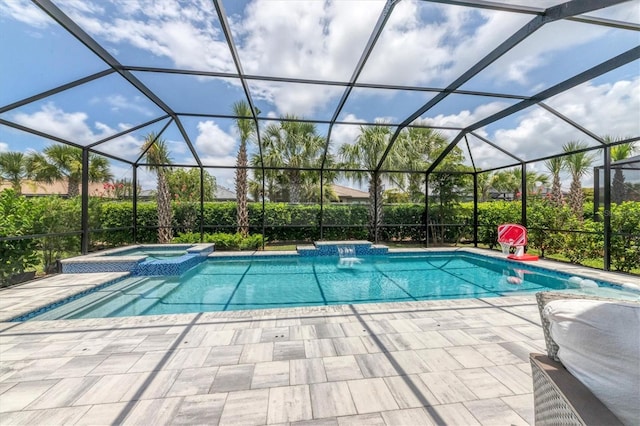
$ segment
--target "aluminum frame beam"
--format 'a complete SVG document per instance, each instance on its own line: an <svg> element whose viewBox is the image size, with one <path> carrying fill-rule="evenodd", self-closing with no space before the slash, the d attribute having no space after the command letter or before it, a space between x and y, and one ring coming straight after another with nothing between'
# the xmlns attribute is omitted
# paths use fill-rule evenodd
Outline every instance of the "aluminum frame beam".
<svg viewBox="0 0 640 426"><path fill-rule="evenodd" d="M131 73L123 68L122 64L88 34L74 21L65 14L65 13L49 0L31 0L35 4L96 55L157 106L167 114L175 119L177 114L152 91ZM189 145L191 150L195 152L189 141L185 141ZM196 153L196 161L200 164L200 160Z"/></svg>
<svg viewBox="0 0 640 426"><path fill-rule="evenodd" d="M241 63L227 19L226 13L222 4L221 0L212 0L214 6L228 46L244 91L246 99L249 105L254 123L258 145L261 164L264 164L264 159L262 149L262 144L260 132L260 128L257 117L257 110L253 101L250 90L246 81Z"/></svg>
<svg viewBox="0 0 640 426"><path fill-rule="evenodd" d="M0 124L31 134L56 142L71 146L76 148L83 149L87 149L91 152L117 161L123 162L130 165L134 165L131 161L109 154L98 151L94 149L89 149L84 146L67 140L56 136L51 135L41 131L34 129L0 118Z"/></svg>
<svg viewBox="0 0 640 426"><path fill-rule="evenodd" d="M321 85L343 87L364 88L390 90L427 92L442 92L445 88L416 86L394 85L390 84L353 82L353 84L346 81L324 80L307 79L287 77L269 76L247 74L243 74L243 79L248 80L288 83ZM191 75L207 77L214 77L234 79L240 79L240 75L233 73L169 68L148 67L138 66L124 66L122 68L130 71L154 73L185 75ZM529 96L504 93L488 92L469 90L456 90L451 93L475 96L504 98L507 99L527 99Z"/></svg>
<svg viewBox="0 0 640 426"><path fill-rule="evenodd" d="M329 149L331 137L332 129L349 97L353 89L353 86L359 77L381 34L384 27L388 21L398 0L387 0L385 5L368 40L366 45L343 94L330 121L329 128L327 133L321 167L324 167Z"/></svg>
<svg viewBox="0 0 640 426"><path fill-rule="evenodd" d="M602 145L606 145L606 142L599 136L567 117L555 109L540 101L536 104L554 115L573 127L577 129L591 138L594 139Z"/></svg>
<svg viewBox="0 0 640 426"><path fill-rule="evenodd" d="M152 120L151 120L128 129L97 141L87 146L88 148L92 148L114 139L121 137L135 131L153 124L160 121L171 117L169 115L165 115Z"/></svg>
<svg viewBox="0 0 640 426"><path fill-rule="evenodd" d="M504 149L488 139L474 132L470 132L468 133L475 137L499 151L519 162L523 162L524 160Z"/></svg>
<svg viewBox="0 0 640 426"><path fill-rule="evenodd" d="M399 125L391 138L387 147L378 164L376 169L380 169L401 131L409 124L431 109L448 96L452 91L457 89L516 46L544 25L558 20L625 2L626 0L572 0L572 1L548 8L542 14L537 16L527 23L455 80L442 92L436 96L412 114Z"/></svg>
<svg viewBox="0 0 640 426"><path fill-rule="evenodd" d="M45 98L92 81L109 75L116 71L113 69L108 69L73 81L54 88L12 103L0 108L0 114L4 113L28 104Z"/></svg>
<svg viewBox="0 0 640 426"><path fill-rule="evenodd" d="M422 0L432 3L437 3L481 9L500 11L514 13L536 15L541 15L545 13L545 9L533 6L513 5L499 2L495 2L480 0ZM640 25L634 23L615 20L611 19L592 16L572 16L564 19L588 24L604 26L627 30L640 31ZM625 0L620 3L628 2L632 0Z"/></svg>
<svg viewBox="0 0 640 426"><path fill-rule="evenodd" d="M601 63L587 70L549 88L535 95L528 100L522 101L471 125L466 128L464 132L472 132L501 119L527 108L546 99L599 76L628 63L640 58L640 45L627 51L615 57ZM455 146L457 141L451 143L433 163L427 172L432 171Z"/></svg>

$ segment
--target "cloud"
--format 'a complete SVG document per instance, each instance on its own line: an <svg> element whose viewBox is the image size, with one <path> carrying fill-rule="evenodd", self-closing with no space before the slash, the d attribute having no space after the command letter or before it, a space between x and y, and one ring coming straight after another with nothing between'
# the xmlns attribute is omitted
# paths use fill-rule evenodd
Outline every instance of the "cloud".
<svg viewBox="0 0 640 426"><path fill-rule="evenodd" d="M251 91L254 98L264 100L274 105L277 111L270 111L266 116L273 117L278 117L286 115L293 115L300 117L313 118L315 112L326 107L331 101L337 99L344 91L344 87L311 85L306 85L255 81L250 83Z"/></svg>
<svg viewBox="0 0 640 426"><path fill-rule="evenodd" d="M627 137L640 136L640 123L637 115L640 110L640 77L630 81L621 81L597 85L586 83L549 100L549 105L591 131L601 136L609 135ZM578 139L593 145L598 144L592 139L541 108L533 108L520 118L517 127L499 129L491 136L499 145L524 158L534 158L562 152L561 146L567 142Z"/></svg>
<svg viewBox="0 0 640 426"><path fill-rule="evenodd" d="M235 192L235 169L222 169L224 168L217 169L211 168L206 171L215 177L218 187L222 186L228 189L233 192ZM253 172L249 170L249 178L252 179L253 177ZM235 164L235 158L233 158L233 164ZM219 159L215 160L219 162Z"/></svg>
<svg viewBox="0 0 640 426"><path fill-rule="evenodd" d="M131 161L137 160L141 153L141 148L144 143L144 138L132 133L129 133L96 146L94 149L100 152L102 152ZM173 147L169 145L169 150L170 154L174 153Z"/></svg>
<svg viewBox="0 0 640 426"><path fill-rule="evenodd" d="M195 144L196 150L202 158L212 157L216 159L216 164L218 164L222 157L228 156L235 152L236 141L234 137L224 131L213 121L207 120L208 121L199 122L197 126L199 133L196 139Z"/></svg>
<svg viewBox="0 0 640 426"><path fill-rule="evenodd" d="M48 102L42 106L40 110L30 114L22 112L16 112L12 117L16 123L65 139L72 142L84 145L115 133L112 129L105 125L96 122L97 133L86 122L89 116L84 112L76 112L68 113L58 107L52 102Z"/></svg>
<svg viewBox="0 0 640 426"><path fill-rule="evenodd" d="M299 2L272 0L254 0L247 3L242 13L228 17L244 70L248 73L328 80L349 80L386 2L376 0ZM406 1L397 3L359 80L387 83L444 85L461 74L528 21L532 16L423 2ZM66 0L58 4L64 11L109 50L121 52L130 60L139 52L126 49L133 47L158 58L164 58L177 68L232 72L236 69L210 0L179 1L175 0L112 0L108 2L85 0ZM608 29L590 26L588 34L581 30L585 26L569 22L557 22L537 32L487 70L495 78L527 84L530 72L552 59L553 54L604 36ZM291 113L310 116L337 99L344 89L340 87L252 82L254 96L273 104L278 114ZM21 0L0 4L2 13L39 28L53 22L32 5ZM123 104L113 101L116 108L124 108Z"/></svg>
<svg viewBox="0 0 640 426"><path fill-rule="evenodd" d="M633 79L597 85L589 82L549 99L548 104L592 131L602 136L606 135L635 137L640 135L640 121L637 116L640 109L640 76Z"/></svg>
<svg viewBox="0 0 640 426"><path fill-rule="evenodd" d="M117 129L113 129L108 125L97 121L91 126L87 123L89 116L83 111L67 112L57 106L52 101L42 105L40 110L30 114L22 112L18 112L12 115L11 119L17 123L81 145L86 145L117 133L131 127L129 124L121 123L117 125ZM128 134L96 146L97 150L120 157L131 159L136 159L143 141L136 139L135 135Z"/></svg>
<svg viewBox="0 0 640 426"><path fill-rule="evenodd" d="M443 115L445 114L439 114L433 117L423 117L415 122L417 124L423 124L435 126L452 127L465 127L502 110L511 105L507 102L495 101L480 105L472 110L462 110L457 114Z"/></svg>
<svg viewBox="0 0 640 426"><path fill-rule="evenodd" d="M340 125L335 125L332 130L330 144L331 150L335 155L343 144L353 144L361 133L360 129L360 125L350 125L342 124ZM359 118L353 114L349 114L343 118L343 122L363 123L367 121Z"/></svg>
<svg viewBox="0 0 640 426"><path fill-rule="evenodd" d="M511 34L530 18L515 14L477 10L470 8L436 5L418 2L402 2L397 4L363 72L361 80L371 82L405 84L415 85L420 84L443 85L460 75L499 44L507 34Z"/></svg>
<svg viewBox="0 0 640 426"><path fill-rule="evenodd" d="M384 3L379 1L317 2L303 2L256 0L247 5L243 16L234 16L231 20L239 47L239 53L245 72L255 74L278 75L287 77L345 81L350 78ZM284 84L252 82L255 96L273 103L280 114L294 112L298 115L309 116L340 96L345 88L328 86L303 86L296 84Z"/></svg>
<svg viewBox="0 0 640 426"><path fill-rule="evenodd" d="M113 0L113 7L121 12L117 17L107 15L111 12L96 6L91 2L79 2L67 3L60 7L92 35L107 42L110 47L122 51L129 45L148 52L155 56L168 58L176 67L213 71L234 72L235 68L226 42L222 33L216 25L217 19L214 8L209 0L197 0L188 2L145 0Z"/></svg>
<svg viewBox="0 0 640 426"><path fill-rule="evenodd" d="M572 50L581 45L587 45L597 39L605 37L610 30L606 28L592 25L585 28L584 24L567 21L559 21L546 25L525 39L517 46L496 61L487 69L486 76L497 82L505 82L512 81L524 86L539 86L540 82L536 85L530 78L531 72L554 61L562 53L570 55ZM472 51L473 46L467 47ZM558 37L559 33L563 36Z"/></svg>
<svg viewBox="0 0 640 426"><path fill-rule="evenodd" d="M138 97L134 99L129 99L122 95L116 94L107 96L104 100L99 99L95 99L96 102L104 101L111 106L112 111L129 110L137 112L141 114L149 117L154 116L153 112L149 109L137 103L143 99Z"/></svg>
<svg viewBox="0 0 640 426"><path fill-rule="evenodd" d="M7 152L9 151L9 147L7 143L3 142L0 142L0 152Z"/></svg>
<svg viewBox="0 0 640 426"><path fill-rule="evenodd" d="M41 10L30 2L26 0L15 0L13 1L6 1L0 2L0 15L9 16L17 21L22 22L36 28L43 29L55 22Z"/></svg>

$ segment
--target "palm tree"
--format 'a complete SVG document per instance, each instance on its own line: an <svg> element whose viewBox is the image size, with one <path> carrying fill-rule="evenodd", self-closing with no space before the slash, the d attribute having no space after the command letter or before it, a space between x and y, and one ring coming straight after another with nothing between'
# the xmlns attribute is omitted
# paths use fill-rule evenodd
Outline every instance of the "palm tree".
<svg viewBox="0 0 640 426"><path fill-rule="evenodd" d="M155 172L157 179L157 205L158 227L158 243L167 243L171 242L172 236L172 210L168 183L164 165L170 165L171 161L165 140L159 138L159 136L152 132L146 136L144 143L141 148L146 162L150 164L149 169Z"/></svg>
<svg viewBox="0 0 640 426"><path fill-rule="evenodd" d="M345 168L362 169L362 171L350 172L346 174L360 184L367 178L370 204L369 205L369 226L370 238L377 242L379 229L382 224L383 183L380 173L376 171L377 165L388 144L391 133L389 127L381 123L374 126L361 126L359 135L355 143L351 145L347 144L340 146L339 155L345 164ZM391 169L397 165L397 150L391 150L387 160L387 167Z"/></svg>
<svg viewBox="0 0 640 426"><path fill-rule="evenodd" d="M21 184L23 180L27 178L28 174L26 156L20 152L2 152L0 155L0 181L8 181L17 194L21 194Z"/></svg>
<svg viewBox="0 0 640 426"><path fill-rule="evenodd" d="M588 144L577 141L572 141L567 143L563 147L563 151L569 154L564 157L564 167L571 174L572 178L569 195L569 205L575 216L581 221L583 217L583 210L584 196L581 185L581 178L589 173L594 159L594 155L588 152L574 152L588 148Z"/></svg>
<svg viewBox="0 0 640 426"><path fill-rule="evenodd" d="M422 171L426 170L446 146L448 142L444 136L434 129L428 128L411 127L402 131L394 146L394 151L398 151L398 155L403 158L402 167L408 170ZM425 177L423 173L409 173L407 191L412 202L421 202L424 198L424 179ZM399 183L405 184L403 175L399 180Z"/></svg>
<svg viewBox="0 0 640 426"><path fill-rule="evenodd" d="M564 199L561 186L560 178L560 174L564 166L564 161L565 161L563 157L554 157L544 162L544 164L552 175L552 186L550 196L550 200L552 204L558 207L562 206L564 203Z"/></svg>
<svg viewBox="0 0 640 426"><path fill-rule="evenodd" d="M616 166L614 174L611 191L611 201L618 204L624 201L626 197L625 179L623 169ZM615 146L611 148L611 160L612 162L624 160L632 156L636 149L635 145L632 143L626 143ZM603 138L607 144L621 140L621 138L614 138L610 136L606 136Z"/></svg>
<svg viewBox="0 0 640 426"><path fill-rule="evenodd" d="M309 174L300 169L320 166L321 160L325 145L325 139L318 135L315 124L296 121L296 116L286 116L286 121L267 126L263 140L263 157L266 166L283 168L282 183L286 185L289 191L289 202L294 203L301 202L302 189L304 180L309 178Z"/></svg>
<svg viewBox="0 0 640 426"><path fill-rule="evenodd" d="M488 201L489 197L489 192L493 187L495 177L495 173L489 172L483 173L478 173L477 178L478 192L477 196L478 196L480 202Z"/></svg>
<svg viewBox="0 0 640 426"><path fill-rule="evenodd" d="M515 170L518 170L519 174L521 169L513 169L496 172L492 178L492 187L498 191L502 193L509 193L513 194L514 199L516 198L521 186L521 181L516 175Z"/></svg>
<svg viewBox="0 0 640 426"><path fill-rule="evenodd" d="M61 180L67 180L67 192L68 196L73 197L79 195L79 189L82 178L82 149L68 145L53 144L43 149L42 153L33 152L27 155L26 163L29 177L37 181L51 183ZM109 162L106 158L89 152L89 182L106 182L112 179Z"/></svg>
<svg viewBox="0 0 640 426"><path fill-rule="evenodd" d="M248 163L247 152L247 143L255 134L255 128L252 119L245 117L251 117L252 114L250 106L244 101L240 101L233 104L233 112L236 117L235 121L240 139L240 145L237 156L236 163L236 194L237 216L237 232L246 237L249 233L248 203L247 196L248 189L247 176L247 168Z"/></svg>
<svg viewBox="0 0 640 426"><path fill-rule="evenodd" d="M526 171L526 182L527 194L534 194L537 184L539 184L543 186L548 184L549 179L547 175L543 173L538 173L534 171ZM516 168L511 171L514 177L514 181L517 185L517 192L521 193L523 192L522 183L522 168Z"/></svg>

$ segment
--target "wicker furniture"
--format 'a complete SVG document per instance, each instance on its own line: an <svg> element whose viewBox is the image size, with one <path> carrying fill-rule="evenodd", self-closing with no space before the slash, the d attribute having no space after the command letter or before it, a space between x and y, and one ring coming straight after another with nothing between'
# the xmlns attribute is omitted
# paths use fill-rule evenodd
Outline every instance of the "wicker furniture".
<svg viewBox="0 0 640 426"><path fill-rule="evenodd" d="M547 355L537 354L530 354L530 360L532 371L534 398L535 425L621 425L620 420L585 386L566 370L557 357L558 347L551 337L549 329L550 323L542 314L545 305L553 300L576 298L599 300L608 300L598 297L564 293L541 292L536 294L539 309L547 348Z"/></svg>

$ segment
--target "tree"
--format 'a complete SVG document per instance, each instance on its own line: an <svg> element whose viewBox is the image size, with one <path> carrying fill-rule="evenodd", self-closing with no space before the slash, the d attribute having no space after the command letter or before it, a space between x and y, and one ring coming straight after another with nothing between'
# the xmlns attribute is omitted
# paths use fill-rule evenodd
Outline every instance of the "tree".
<svg viewBox="0 0 640 426"><path fill-rule="evenodd" d="M567 143L563 147L563 151L569 154L564 157L564 168L571 174L572 180L570 188L568 204L576 217L581 221L583 217L583 210L584 196L581 185L581 178L589 173L594 159L594 155L588 152L574 152L588 148L588 144L577 141L572 141Z"/></svg>
<svg viewBox="0 0 640 426"><path fill-rule="evenodd" d="M520 197L523 191L522 184L522 169L518 167L513 169L506 170L495 173L493 177L492 184L495 189L507 193L513 193L513 200ZM548 176L542 173L538 173L534 171L528 171L526 174L526 180L527 194L535 194L536 183L544 185L548 184Z"/></svg>
<svg viewBox="0 0 640 426"><path fill-rule="evenodd" d="M339 155L344 163L344 168L363 169L359 171L344 173L349 177L362 184L366 177L368 181L369 202L369 230L370 238L377 242L379 229L382 224L383 214L383 184L381 174L376 171L377 165L387 146L391 135L389 127L382 123L372 126L360 126L360 133L355 143L342 145L339 150ZM392 169L396 167L399 162L398 150L391 150L387 158L387 168Z"/></svg>
<svg viewBox="0 0 640 426"><path fill-rule="evenodd" d="M0 155L0 181L8 181L17 194L21 194L21 184L23 180L27 178L28 174L27 165L27 158L22 152L2 152Z"/></svg>
<svg viewBox="0 0 640 426"><path fill-rule="evenodd" d="M560 178L560 174L564 166L564 157L554 157L544 162L544 164L552 175L552 186L550 196L550 200L553 205L560 207L564 204L564 199L561 186Z"/></svg>
<svg viewBox="0 0 640 426"><path fill-rule="evenodd" d="M153 132L147 135L141 149L144 154L145 161L149 164L149 168L156 174L157 180L157 205L158 227L158 243L167 243L171 242L172 236L172 212L169 188L166 174L165 165L170 165L171 163L166 142Z"/></svg>
<svg viewBox="0 0 640 426"><path fill-rule="evenodd" d="M483 173L478 173L477 178L478 190L477 197L479 198L479 202L485 202L489 200L489 191L493 188L493 184L495 173L489 172Z"/></svg>
<svg viewBox="0 0 640 426"><path fill-rule="evenodd" d="M502 193L509 194L513 194L514 199L516 198L520 188L521 184L520 180L516 176L513 169L508 170L504 170L494 173L492 180L492 187L498 191Z"/></svg>
<svg viewBox="0 0 640 426"><path fill-rule="evenodd" d="M61 180L67 180L67 194L71 197L78 196L80 184L82 180L82 149L68 145L53 144L43 149L42 153L33 152L27 155L27 164L28 176L34 180L49 183ZM106 158L89 152L89 182L106 182L112 179L109 162Z"/></svg>
<svg viewBox="0 0 640 426"><path fill-rule="evenodd" d="M134 186L132 180L127 178L122 178L111 182L103 183L103 192L99 195L102 197L107 197L119 199L132 199L134 192ZM141 190L141 186L138 184L136 187L135 191L137 195L140 195Z"/></svg>
<svg viewBox="0 0 640 426"><path fill-rule="evenodd" d="M526 171L526 184L527 194L531 194L531 195L536 193L536 187L540 188L542 186L548 185L549 180L548 175L542 173L538 173L534 171ZM517 185L517 191L521 194L523 193L522 182L522 168L516 168L511 170L514 176L514 180Z"/></svg>
<svg viewBox="0 0 640 426"><path fill-rule="evenodd" d="M615 203L619 204L626 200L626 190L624 173L622 168L616 166L614 173L611 190L611 201ZM611 148L611 161L614 162L626 159L632 156L636 149L635 145L632 143L626 143L615 146ZM610 136L606 136L603 138L607 144L621 140L621 138L614 138Z"/></svg>
<svg viewBox="0 0 640 426"><path fill-rule="evenodd" d="M248 236L249 232L248 204L247 195L248 191L247 174L247 168L248 163L247 154L247 144L254 136L256 130L253 121L249 118L252 114L250 106L245 101L240 101L233 104L233 112L236 117L235 121L240 139L240 144L236 161L236 183L237 223L237 232L244 237Z"/></svg>
<svg viewBox="0 0 640 426"><path fill-rule="evenodd" d="M191 168L187 171L183 169L170 170L166 170L165 174L171 200L189 202L200 202L200 169L196 168ZM203 181L204 185L202 191L204 201L215 201L216 182L215 177L204 170Z"/></svg>
<svg viewBox="0 0 640 426"><path fill-rule="evenodd" d="M399 155L402 159L402 168L415 171L423 171L427 169L448 144L447 139L440 133L434 129L428 128L411 127L403 130L394 145L393 149L398 151ZM406 189L412 202L422 202L424 199L424 173L412 173L408 175L408 184ZM401 177L400 182L404 187L404 179Z"/></svg>
<svg viewBox="0 0 640 426"><path fill-rule="evenodd" d="M286 116L280 123L267 126L263 140L263 159L266 166L283 168L279 173L280 179L278 179L281 189L289 192L289 202L298 203L302 201L302 192L304 181L313 178L313 173L308 173L300 169L320 167L325 146L325 139L318 135L315 124L297 121L295 116Z"/></svg>

